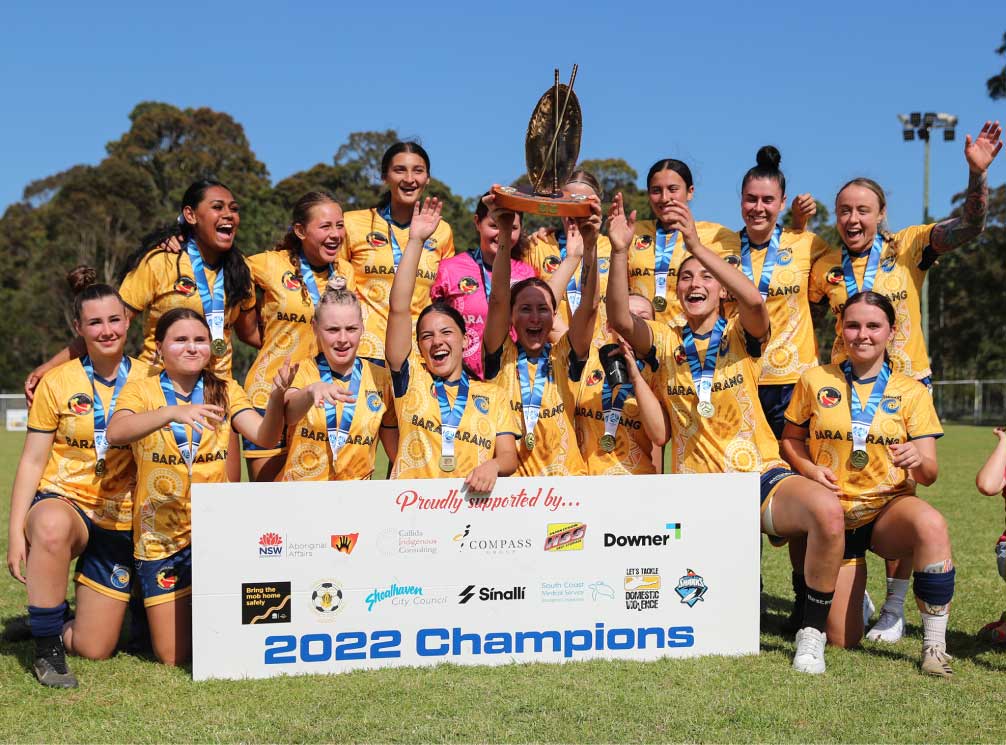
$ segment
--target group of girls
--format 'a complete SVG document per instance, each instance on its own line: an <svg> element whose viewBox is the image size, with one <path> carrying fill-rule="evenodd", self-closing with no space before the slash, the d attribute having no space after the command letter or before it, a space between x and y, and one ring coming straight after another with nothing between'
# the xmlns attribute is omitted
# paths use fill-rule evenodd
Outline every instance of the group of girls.
<svg viewBox="0 0 1006 745"><path fill-rule="evenodd" d="M458 254L438 198L422 197L430 176L430 157L417 143L397 143L381 161L387 191L375 208L344 213L333 196L313 191L296 202L288 232L275 248L245 259L234 243L241 217L234 195L219 181L199 181L185 193L178 226L150 235L126 267L118 290L76 278L75 340L25 382L32 403L28 436L13 490L8 567L28 587L30 630L36 641L35 672L44 685L76 686L63 650L98 659L113 654L130 593L143 597L155 656L172 665L187 659L191 646L190 484L239 479L239 434L251 477L258 480L370 479L379 440L390 458L392 478L462 478L471 497L490 492L498 477L660 473L667 443L672 473L757 472L761 477L761 530L778 543L790 540L799 605L795 669L823 673L825 642L851 647L862 637L866 550L915 568L915 592L924 621L923 671L950 676L944 631L955 578L946 526L938 512L914 495L916 483L931 484L937 473L934 439L942 433L923 381L930 371L918 324L920 284L937 257L977 236L985 226L986 171L1001 147L999 123L988 123L964 151L971 174L963 215L942 223L886 233L884 192L867 178L848 182L835 197L840 246L832 247L802 228L815 209L809 194L794 199L792 228L780 226L787 198L777 150L764 147L742 183L740 232L692 219L693 175L680 160L660 159L646 176L653 221L637 220L615 194L605 222L600 184L589 173L576 170L563 190L584 195L590 214L526 237L518 215L500 208L488 191L473 215L480 245ZM818 367L808 299L829 299L839 332L830 365ZM234 334L259 351L242 388L229 375ZM134 315L144 315L145 342L139 360L124 356L126 332ZM66 610L66 575L71 558L78 557L76 617ZM629 384L612 386L604 370L612 355L624 358Z"/></svg>

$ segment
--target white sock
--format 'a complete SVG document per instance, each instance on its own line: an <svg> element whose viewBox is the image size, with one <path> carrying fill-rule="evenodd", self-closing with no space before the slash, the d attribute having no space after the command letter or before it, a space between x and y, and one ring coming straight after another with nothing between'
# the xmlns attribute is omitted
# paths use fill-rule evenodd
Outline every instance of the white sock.
<svg viewBox="0 0 1006 745"><path fill-rule="evenodd" d="M887 593L882 611L891 613L900 616L904 616L904 604L910 581L909 579L900 579L889 577L887 579Z"/></svg>
<svg viewBox="0 0 1006 745"><path fill-rule="evenodd" d="M949 614L935 615L922 611L921 614L923 625L924 636L923 645L925 647L936 645L946 646L946 633L948 622Z"/></svg>

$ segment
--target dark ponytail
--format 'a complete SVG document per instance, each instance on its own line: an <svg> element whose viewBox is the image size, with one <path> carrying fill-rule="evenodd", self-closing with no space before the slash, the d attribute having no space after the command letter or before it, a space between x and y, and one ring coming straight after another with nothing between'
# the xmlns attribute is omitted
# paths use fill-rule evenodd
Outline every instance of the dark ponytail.
<svg viewBox="0 0 1006 745"><path fill-rule="evenodd" d="M229 408L229 400L226 381L215 374L208 365L202 372L204 403L221 407L224 411L225 419ZM183 320L195 320L202 324L209 334L210 329L203 315L187 307L177 307L168 311L160 317L156 325L154 337L156 342L163 343L167 332L174 323Z"/></svg>
<svg viewBox="0 0 1006 745"><path fill-rule="evenodd" d="M230 250L222 253L221 266L224 271L225 308L238 307L253 296L251 273L236 242ZM166 252L161 246L173 237L179 238L183 244L192 237L192 227L179 213L177 224L160 227L142 238L140 247L128 257L119 277L120 284L130 272L137 268L147 255ZM183 195L182 208L187 207L194 209L202 202L206 191L213 187L220 187L230 191L226 185L214 179L205 178L192 183ZM176 280L181 278L180 262L182 253L176 254Z"/></svg>
<svg viewBox="0 0 1006 745"><path fill-rule="evenodd" d="M682 161L671 158L667 158L658 161L651 166L648 172L646 181L648 190L653 178L657 173L667 170L673 171L679 175L685 183L686 188L692 188L693 184L693 177L689 167Z"/></svg>
<svg viewBox="0 0 1006 745"><path fill-rule="evenodd" d="M748 170L743 179L741 189L743 190L751 179L769 179L777 182L784 197L786 190L785 176L779 168L781 161L781 155L778 149L770 144L760 148L756 155L756 165Z"/></svg>

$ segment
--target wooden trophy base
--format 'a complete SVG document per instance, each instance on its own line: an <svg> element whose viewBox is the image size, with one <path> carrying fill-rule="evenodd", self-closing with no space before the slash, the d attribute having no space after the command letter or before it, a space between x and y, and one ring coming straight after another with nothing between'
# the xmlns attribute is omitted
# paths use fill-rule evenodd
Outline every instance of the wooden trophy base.
<svg viewBox="0 0 1006 745"><path fill-rule="evenodd" d="M578 195L565 195L554 197L550 196L524 193L513 187L499 186L492 189L496 203L503 208L516 212L534 214L544 216L573 217L586 217L590 215L590 207L585 197Z"/></svg>

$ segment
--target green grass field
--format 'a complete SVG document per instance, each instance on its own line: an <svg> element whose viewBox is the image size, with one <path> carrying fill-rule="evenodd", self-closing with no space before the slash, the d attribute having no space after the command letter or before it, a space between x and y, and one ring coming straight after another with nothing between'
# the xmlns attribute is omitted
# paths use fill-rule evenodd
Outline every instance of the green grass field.
<svg viewBox="0 0 1006 745"><path fill-rule="evenodd" d="M1003 502L978 495L972 480L995 440L988 429L950 427L940 445L941 477L925 494L949 518L959 579L948 640L956 675L952 680L925 678L918 671L921 632L918 613L909 599L907 637L893 647L868 644L859 650L827 650L828 673L817 678L791 672L792 640L779 629L789 604L789 570L785 552L766 547L763 564L766 608L759 656L636 663L597 662L476 668L454 666L355 673L321 677L286 677L264 681L193 683L187 670L166 668L151 661L123 654L101 664L70 659L82 687L68 692L41 688L31 674L31 643L0 645L0 740L13 742L114 741L249 741L253 742L354 741L410 742L419 741L738 741L1002 742L1000 721L1006 654L975 638L979 628L1006 608L1006 588L996 572L993 545L1003 526ZM0 621L25 612L24 588L8 577L0 585ZM11 484L22 438L18 435L0 433L0 472ZM879 605L883 597L883 564L870 557L870 592ZM0 511L6 525L7 497Z"/></svg>

